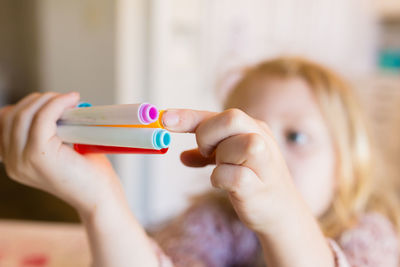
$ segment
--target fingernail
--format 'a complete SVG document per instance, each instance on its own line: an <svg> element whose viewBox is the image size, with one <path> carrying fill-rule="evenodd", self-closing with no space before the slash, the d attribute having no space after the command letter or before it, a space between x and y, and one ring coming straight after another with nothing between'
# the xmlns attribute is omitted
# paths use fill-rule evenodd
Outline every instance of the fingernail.
<svg viewBox="0 0 400 267"><path fill-rule="evenodd" d="M177 125L179 122L179 116L177 112L173 110L168 110L163 114L162 118L162 122L165 127L171 127Z"/></svg>

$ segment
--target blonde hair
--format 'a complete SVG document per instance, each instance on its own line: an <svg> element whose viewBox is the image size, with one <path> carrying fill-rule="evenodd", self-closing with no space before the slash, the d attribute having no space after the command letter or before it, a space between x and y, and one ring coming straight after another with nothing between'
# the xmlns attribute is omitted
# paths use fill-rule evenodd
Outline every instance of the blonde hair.
<svg viewBox="0 0 400 267"><path fill-rule="evenodd" d="M335 196L330 208L319 218L321 227L326 235L330 237L336 237L344 230L356 222L360 215L368 211L378 211L389 217L399 229L398 201L394 195L393 188L387 183L375 184L373 172L374 171L370 140L364 120L357 102L349 85L337 75L325 67L301 58L291 57L284 57L266 61L244 71L242 78L232 90L230 96L234 94L236 90L245 87L249 80L260 75L287 79L292 78L302 78L307 82L315 95L322 113L326 120L332 136L337 156L337 183Z"/></svg>

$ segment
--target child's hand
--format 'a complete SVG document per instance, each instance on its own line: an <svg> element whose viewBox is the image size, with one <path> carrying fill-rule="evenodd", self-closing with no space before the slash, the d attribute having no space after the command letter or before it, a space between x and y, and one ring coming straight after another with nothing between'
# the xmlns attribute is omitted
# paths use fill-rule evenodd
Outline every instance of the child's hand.
<svg viewBox="0 0 400 267"><path fill-rule="evenodd" d="M250 228L257 232L265 231L265 227L271 227L271 223L277 222L283 210L289 211L296 206L299 198L292 181L287 167L272 134L265 123L254 119L237 109L230 109L221 113L187 110L170 110L165 112L163 116L163 123L169 130L179 132L192 132L196 134L198 149L186 151L181 156L183 163L189 166L203 166L215 162L216 166L211 176L211 182L214 187L226 190L229 194L232 203L242 221Z"/></svg>
<svg viewBox="0 0 400 267"><path fill-rule="evenodd" d="M0 110L0 155L9 176L16 181L48 192L57 196L71 204L81 212L91 212L99 203L105 192L120 190L120 185L110 163L104 155L81 155L75 152L70 146L63 144L56 134L56 123L66 108L74 108L80 98L78 93L61 94L55 93L33 93L23 99L15 105L5 107Z"/></svg>
<svg viewBox="0 0 400 267"><path fill-rule="evenodd" d="M185 165L197 167L217 163L211 177L212 186L228 191L232 204L241 220L251 229L256 232L263 249L266 265L283 267L296 266L334 266L334 260L330 249L314 217L309 210L295 188L286 165L272 134L265 123L253 119L238 109L232 109L219 113L189 110L167 110L163 116L163 125L171 131L180 132L191 132L196 134L198 149L186 151L180 156Z"/></svg>
<svg viewBox="0 0 400 267"><path fill-rule="evenodd" d="M5 165L8 175L13 179L21 183L44 190L61 198L77 208L87 231L93 259L93 266L156 266L157 258L144 230L132 215L124 195L121 184L110 163L104 155L95 154L81 155L73 150L70 146L63 144L56 134L56 122L61 116L65 109L75 107L79 99L78 93L63 94L51 93L40 94L36 93L28 96L15 105L6 107L0 110L0 155Z"/></svg>

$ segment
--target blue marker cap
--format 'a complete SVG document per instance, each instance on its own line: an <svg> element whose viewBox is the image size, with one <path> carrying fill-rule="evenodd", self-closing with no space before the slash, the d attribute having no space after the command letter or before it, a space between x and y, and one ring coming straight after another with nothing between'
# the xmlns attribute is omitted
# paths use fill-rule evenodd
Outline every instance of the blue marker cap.
<svg viewBox="0 0 400 267"><path fill-rule="evenodd" d="M165 130L161 129L157 129L153 134L153 145L155 149L160 149L169 147L171 140L171 136L169 132Z"/></svg>
<svg viewBox="0 0 400 267"><path fill-rule="evenodd" d="M80 102L77 106L77 108L78 108L93 107L91 106L93 105L88 102Z"/></svg>

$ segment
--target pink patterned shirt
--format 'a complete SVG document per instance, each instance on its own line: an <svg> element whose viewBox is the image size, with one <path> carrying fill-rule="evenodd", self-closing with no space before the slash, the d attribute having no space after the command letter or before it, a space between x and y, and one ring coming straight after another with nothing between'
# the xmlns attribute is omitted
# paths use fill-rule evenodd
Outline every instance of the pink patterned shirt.
<svg viewBox="0 0 400 267"><path fill-rule="evenodd" d="M228 208L223 205L216 205L210 201L204 201L191 206L184 214L177 218L155 234L154 238L159 244L154 246L158 253L161 267L167 267L173 266L180 267L210 267L233 266L238 267L255 266L265 266L260 245L254 233L244 226L235 215L230 213ZM399 267L399 249L397 235L392 225L388 219L377 213L368 213L363 216L355 227L346 231L336 240L328 240L335 257L336 267Z"/></svg>

